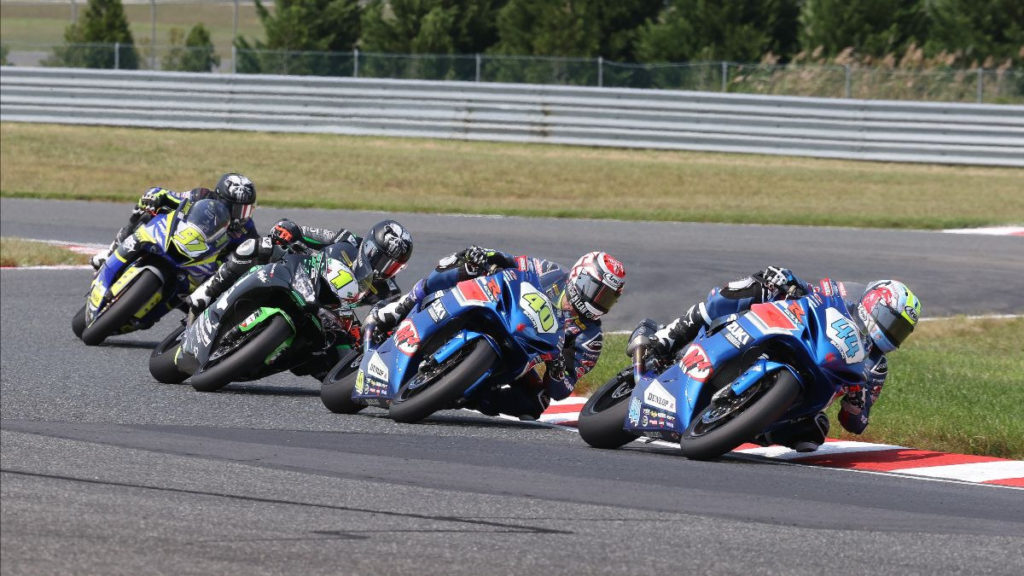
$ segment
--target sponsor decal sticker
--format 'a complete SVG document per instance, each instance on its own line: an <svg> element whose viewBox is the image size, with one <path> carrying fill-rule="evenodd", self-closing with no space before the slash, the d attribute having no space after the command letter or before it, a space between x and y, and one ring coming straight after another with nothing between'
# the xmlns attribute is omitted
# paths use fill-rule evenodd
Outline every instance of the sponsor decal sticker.
<svg viewBox="0 0 1024 576"><path fill-rule="evenodd" d="M654 406L660 409L672 412L676 412L676 398L671 394L655 379L647 388L644 393L644 403Z"/></svg>
<svg viewBox="0 0 1024 576"><path fill-rule="evenodd" d="M802 307L798 301L791 301L788 307L788 310L792 315L797 323L802 324L804 320L805 313Z"/></svg>
<svg viewBox="0 0 1024 576"><path fill-rule="evenodd" d="M694 380L703 383L711 375L713 368L704 349L699 345L695 344L691 344L680 361L680 365L688 376Z"/></svg>
<svg viewBox="0 0 1024 576"><path fill-rule="evenodd" d="M725 337L734 347L741 348L749 344L751 337L738 323L733 322L726 325L726 332Z"/></svg>
<svg viewBox="0 0 1024 576"><path fill-rule="evenodd" d="M636 398L632 398L630 402L628 417L629 422L633 425L637 425L640 419L641 406L641 402Z"/></svg>
<svg viewBox="0 0 1024 576"><path fill-rule="evenodd" d="M439 323L448 316L447 311L440 299L435 299L428 307L428 313L435 323Z"/></svg>
<svg viewBox="0 0 1024 576"><path fill-rule="evenodd" d="M405 319L398 327L395 332L394 338L399 351L408 356L412 356L417 351L420 340L417 329L411 319Z"/></svg>
<svg viewBox="0 0 1024 576"><path fill-rule="evenodd" d="M378 352L374 351L366 370L366 375L372 379L381 380L386 382L389 378L389 371L386 365L380 356Z"/></svg>

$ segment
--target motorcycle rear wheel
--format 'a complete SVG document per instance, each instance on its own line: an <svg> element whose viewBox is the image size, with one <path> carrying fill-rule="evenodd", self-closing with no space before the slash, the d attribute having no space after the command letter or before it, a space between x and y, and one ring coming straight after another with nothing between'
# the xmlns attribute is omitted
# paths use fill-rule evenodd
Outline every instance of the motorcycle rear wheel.
<svg viewBox="0 0 1024 576"><path fill-rule="evenodd" d="M367 406L352 399L352 395L355 388L360 362L362 354L356 356L354 360L340 362L332 368L323 381L320 393L321 401L328 410L337 414L355 414Z"/></svg>
<svg viewBox="0 0 1024 576"><path fill-rule="evenodd" d="M749 441L784 414L800 394L800 384L788 370L782 370L763 378L735 401L739 406L732 408L720 401L713 400L705 409L694 415L691 423L680 439L680 448L686 457L697 460L709 460L717 458L745 442Z"/></svg>
<svg viewBox="0 0 1024 576"><path fill-rule="evenodd" d="M417 373L399 389L389 408L390 417L397 422L410 423L417 422L436 412L447 408L465 393L466 388L478 380L493 364L497 357L491 346L481 339L470 342L459 354L445 361L429 374Z"/></svg>
<svg viewBox="0 0 1024 576"><path fill-rule="evenodd" d="M179 338L187 326L183 323L173 331L152 351L149 362L149 369L153 377L161 383L178 384L188 378L189 374L179 369L174 361L180 346Z"/></svg>
<svg viewBox="0 0 1024 576"><path fill-rule="evenodd" d="M135 281L121 294L119 298L108 307L100 317L94 320L92 324L84 327L81 338L86 345L93 346L102 343L106 338L119 332L121 328L129 323L134 315L157 293L162 289L163 284L159 277L150 270L143 270Z"/></svg>
<svg viewBox="0 0 1024 576"><path fill-rule="evenodd" d="M618 448L636 439L639 435L625 431L623 427L627 416L632 392L635 385L632 369L627 369L616 375L590 396L580 413L578 421L578 430L582 439L591 446L604 449Z"/></svg>
<svg viewBox="0 0 1024 576"><path fill-rule="evenodd" d="M293 333L292 327L284 317L276 315L267 322L266 327L250 337L239 347L211 367L192 376L190 383L195 390L205 392L217 391L233 381L240 380L250 376L264 365L265 359L288 339Z"/></svg>

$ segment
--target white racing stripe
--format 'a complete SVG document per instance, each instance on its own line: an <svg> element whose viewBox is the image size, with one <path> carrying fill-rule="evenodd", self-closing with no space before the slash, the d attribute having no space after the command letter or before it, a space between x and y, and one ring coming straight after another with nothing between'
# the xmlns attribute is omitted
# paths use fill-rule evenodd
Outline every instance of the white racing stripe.
<svg viewBox="0 0 1024 576"><path fill-rule="evenodd" d="M1001 235L1024 236L1024 226L1007 226L1003 227L972 228L962 229L951 229L943 230L944 233L959 234Z"/></svg>
<svg viewBox="0 0 1024 576"><path fill-rule="evenodd" d="M1024 478L1024 461L1007 460L927 467L896 469L891 472L902 474L959 480L973 482L984 482L1015 478Z"/></svg>
<svg viewBox="0 0 1024 576"><path fill-rule="evenodd" d="M889 450L906 449L905 447L893 445L874 444L854 441L836 441L825 443L812 453L800 453L786 447L777 445L739 450L733 451L740 454L760 456L784 460L802 458L810 456L825 456L835 454L863 453Z"/></svg>

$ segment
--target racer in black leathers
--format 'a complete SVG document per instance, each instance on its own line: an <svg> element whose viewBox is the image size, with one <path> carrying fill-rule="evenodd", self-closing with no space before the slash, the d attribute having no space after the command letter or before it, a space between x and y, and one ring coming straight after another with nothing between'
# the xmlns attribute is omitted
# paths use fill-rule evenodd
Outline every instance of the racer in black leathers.
<svg viewBox="0 0 1024 576"><path fill-rule="evenodd" d="M221 256L228 254L248 238L257 238L258 234L251 218L256 199L255 187L249 179L242 175L234 173L227 173L222 176L213 190L201 186L182 193L159 187L150 188L140 197L129 218L129 223L118 231L114 240L108 248L100 251L93 255L90 262L94 269L98 270L108 258L116 252L123 262L135 257L140 247L139 242L128 242L139 225L147 222L150 216L164 209L177 209L182 203L186 203L186 216L188 207L203 199L214 199L224 204L232 215L228 230L229 241L221 249Z"/></svg>
<svg viewBox="0 0 1024 576"><path fill-rule="evenodd" d="M344 263L353 270L359 285L359 293L354 295L351 301L326 304L322 303L320 317L328 347L323 358L306 363L305 371L320 380L338 360L334 344L346 334L358 342L361 336L360 327L352 309L358 306L373 305L392 300L402 292L392 277L404 267L412 252L411 236L396 222L388 220L375 225L365 239L345 229L336 232L321 228L301 226L285 218L277 223L266 237L246 241L237 248L211 277L194 291L187 301L190 309L189 319L195 318L252 267L276 261L289 251L294 252L320 251ZM368 256L369 252L385 254L388 258L376 259Z"/></svg>
<svg viewBox="0 0 1024 576"><path fill-rule="evenodd" d="M570 395L579 379L594 367L602 350L603 338L600 316L610 308L621 294L625 279L625 270L619 261L602 252L593 252L582 257L570 271L551 261L527 256L514 257L505 253L476 246L471 247L441 259L436 269L428 277L417 282L411 291L395 302L374 308L367 317L367 323L374 323L374 335L379 338L395 327L425 295L454 287L458 282L507 268L535 271L540 278L541 289L554 304L561 318L564 334L562 353L543 360L545 367L543 377L534 367L512 385L502 387L479 398L474 408L488 415L507 414L527 421L539 418L552 399L560 400Z"/></svg>
<svg viewBox="0 0 1024 576"><path fill-rule="evenodd" d="M848 385L841 401L838 419L844 429L859 435L867 426L871 407L877 401L888 372L886 353L898 347L913 329L920 313L920 301L899 281L882 280L867 286L849 283L838 283L851 315L860 330L867 353L864 363L863 385ZM701 328L709 325L715 319L747 310L754 304L803 296L815 291L832 289L823 280L821 287L801 281L788 269L770 265L763 271L711 290L706 300L690 307L686 313L655 333L654 353L671 359L696 337ZM755 440L763 445L782 444L803 452L815 451L824 441L829 430L829 418L823 413L795 422L785 428L771 433L769 437L760 436ZM891 311L902 313L894 317Z"/></svg>

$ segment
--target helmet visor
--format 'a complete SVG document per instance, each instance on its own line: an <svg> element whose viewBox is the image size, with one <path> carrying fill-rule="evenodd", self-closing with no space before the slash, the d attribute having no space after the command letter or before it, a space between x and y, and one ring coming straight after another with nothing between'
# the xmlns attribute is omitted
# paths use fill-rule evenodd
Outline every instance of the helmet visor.
<svg viewBox="0 0 1024 576"><path fill-rule="evenodd" d="M581 274L575 281L576 287L583 301L591 305L602 313L607 313L617 301L619 297L619 292L593 277L588 274Z"/></svg>
<svg viewBox="0 0 1024 576"><path fill-rule="evenodd" d="M887 306L878 304L872 312L872 314L878 327L893 345L898 348L914 330L914 324L904 316L896 313Z"/></svg>
<svg viewBox="0 0 1024 576"><path fill-rule="evenodd" d="M359 262L357 262L357 274L366 275L372 271L375 279L391 278L399 272L405 267L406 263L391 257L374 242L370 239L366 239L361 244Z"/></svg>

